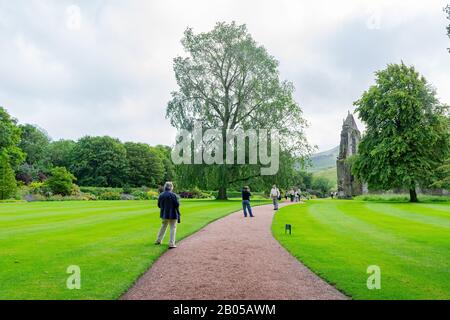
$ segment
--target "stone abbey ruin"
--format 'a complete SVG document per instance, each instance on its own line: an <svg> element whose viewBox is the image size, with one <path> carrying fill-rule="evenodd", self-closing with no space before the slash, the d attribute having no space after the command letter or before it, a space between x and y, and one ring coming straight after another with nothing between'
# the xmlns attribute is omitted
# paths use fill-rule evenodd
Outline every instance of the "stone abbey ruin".
<svg viewBox="0 0 450 320"><path fill-rule="evenodd" d="M351 174L351 167L347 160L351 155L356 155L359 142L361 138L361 134L352 115L349 111L347 118L344 120L341 133L339 155L336 162L337 168L338 197L342 199L350 199L354 196L361 195L363 192L363 185Z"/></svg>

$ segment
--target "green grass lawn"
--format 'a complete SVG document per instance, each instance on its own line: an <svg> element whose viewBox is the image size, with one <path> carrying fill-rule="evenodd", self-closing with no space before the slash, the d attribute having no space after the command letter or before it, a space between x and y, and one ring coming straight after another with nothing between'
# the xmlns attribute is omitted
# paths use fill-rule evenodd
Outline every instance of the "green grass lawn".
<svg viewBox="0 0 450 320"><path fill-rule="evenodd" d="M283 246L318 275L354 299L450 299L450 203L422 203L418 204L335 200L314 200L302 205L295 205L282 208L275 216L272 227L274 235ZM370 264L381 267L381 290L367 290L367 268ZM284 227L287 222L293 225L293 232L291 236L284 233Z"/></svg>
<svg viewBox="0 0 450 320"><path fill-rule="evenodd" d="M159 212L155 201L87 201L80 202L0 203L0 299L116 299L130 287L134 282L167 248L168 233L162 246L155 246L156 233L160 226ZM177 231L177 239L179 240L191 234L215 219L222 217L241 208L241 201L185 200L182 204L182 220ZM78 265L81 270L81 290L66 289L67 269L69 265Z"/></svg>

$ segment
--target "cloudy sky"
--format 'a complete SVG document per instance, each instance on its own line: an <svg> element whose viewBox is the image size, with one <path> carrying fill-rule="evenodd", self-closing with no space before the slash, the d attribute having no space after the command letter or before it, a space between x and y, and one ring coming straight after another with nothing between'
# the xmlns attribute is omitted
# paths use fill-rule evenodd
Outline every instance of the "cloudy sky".
<svg viewBox="0 0 450 320"><path fill-rule="evenodd" d="M310 143L326 150L338 145L340 128L348 110L353 111L353 103L373 82L375 71L385 67L387 63L405 62L416 67L436 88L441 101L450 103L450 55L446 50L450 43L445 33L446 20L442 9L449 0L346 1L252 0L221 1L207 0L178 1L174 0L135 1L103 0L66 1L0 0L0 104L23 123L32 123L46 129L53 139L67 138L76 139L85 135L111 135L126 141L139 141L154 144L172 144L176 132L165 118L165 109L171 93L176 87L172 66L173 57L184 54L180 42L183 31L189 26L198 32L210 30L217 21L245 23L256 41L263 45L279 60L281 77L294 83L296 90L296 98L310 124L307 134Z"/></svg>

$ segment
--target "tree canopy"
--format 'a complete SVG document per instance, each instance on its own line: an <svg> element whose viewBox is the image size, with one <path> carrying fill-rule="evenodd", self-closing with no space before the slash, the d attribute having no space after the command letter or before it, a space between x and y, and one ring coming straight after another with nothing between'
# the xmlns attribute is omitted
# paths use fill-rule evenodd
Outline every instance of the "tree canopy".
<svg viewBox="0 0 450 320"><path fill-rule="evenodd" d="M218 129L222 131L224 154L226 142L226 129L277 129L284 150L296 151L300 154L310 151L303 132L305 125L301 109L293 97L294 88L293 84L279 79L278 61L253 40L245 25L229 24L221 22L217 24L211 32L195 34L191 28L187 29L181 42L187 54L187 57L175 57L174 62L174 71L179 90L172 92L172 98L168 104L166 115L173 126L179 129L192 130L196 122L201 122L204 129ZM203 176L214 176L219 192L219 198L226 198L226 189L228 185L239 180L245 181L252 177L259 177L260 165L224 165L195 166L186 170L194 171L201 170Z"/></svg>
<svg viewBox="0 0 450 320"><path fill-rule="evenodd" d="M449 127L448 108L437 100L435 91L419 73L414 68L401 64L389 64L386 69L376 72L376 84L370 87L355 104L360 118L366 125L366 131L358 147L358 154L353 164L353 171L357 177L369 184L369 188L376 189L406 188L410 190L411 201L417 201L416 186L429 187L437 175L437 169L449 155Z"/></svg>
<svg viewBox="0 0 450 320"><path fill-rule="evenodd" d="M20 125L21 131L21 136L19 146L26 154L26 162L31 165L34 165L43 160L45 155L46 149L50 143L50 139L47 133L42 129L30 124Z"/></svg>
<svg viewBox="0 0 450 320"><path fill-rule="evenodd" d="M49 144L46 149L45 158L45 162L50 164L55 167L64 167L69 168L71 165L71 158L72 152L77 143L77 142L70 140L57 140L59 141L54 141Z"/></svg>
<svg viewBox="0 0 450 320"><path fill-rule="evenodd" d="M143 143L126 142L124 146L126 150L126 154L128 165L127 173L128 177L127 182L130 186L135 187L163 184L164 172L164 167L163 162L158 153L148 145Z"/></svg>
<svg viewBox="0 0 450 320"><path fill-rule="evenodd" d="M119 187L123 185L126 174L127 165L126 150L122 143L118 140L107 136L99 137L93 137L87 136L80 139L72 151L72 163L70 169L76 176L80 184L85 186L112 187Z"/></svg>
<svg viewBox="0 0 450 320"><path fill-rule="evenodd" d="M24 152L20 149L19 145L21 137L21 129L17 124L17 120L11 117L8 113L4 108L0 106L0 152L4 152L8 159L9 163L14 169L22 163L25 158Z"/></svg>

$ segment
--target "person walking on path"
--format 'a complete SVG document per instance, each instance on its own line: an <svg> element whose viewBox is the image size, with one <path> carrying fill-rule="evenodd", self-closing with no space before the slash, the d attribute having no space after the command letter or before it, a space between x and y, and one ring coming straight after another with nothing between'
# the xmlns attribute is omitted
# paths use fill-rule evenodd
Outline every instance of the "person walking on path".
<svg viewBox="0 0 450 320"><path fill-rule="evenodd" d="M294 191L292 188L289 192L290 201L293 202L294 202Z"/></svg>
<svg viewBox="0 0 450 320"><path fill-rule="evenodd" d="M247 209L250 217L254 217L252 211L252 209L250 203L250 196L251 198L250 188L247 186L245 186L242 191L242 200L244 215L244 217L247 217Z"/></svg>
<svg viewBox="0 0 450 320"><path fill-rule="evenodd" d="M272 189L271 190L270 195L273 201L274 209L274 210L278 210L278 201L280 200L281 196L281 194L279 190L276 186L277 185L273 185Z"/></svg>
<svg viewBox="0 0 450 320"><path fill-rule="evenodd" d="M164 192L161 193L158 199L158 206L160 209L160 217L162 220L162 224L157 237L155 244L160 245L165 235L166 230L168 225L170 226L170 231L169 248L171 249L176 248L175 240L176 236L176 225L180 220L179 202L177 195L173 191L173 186L172 182L166 182L164 186Z"/></svg>

